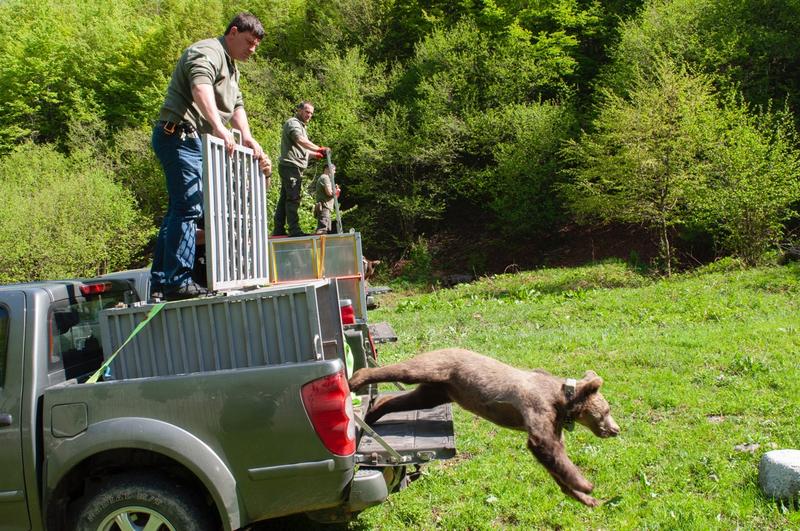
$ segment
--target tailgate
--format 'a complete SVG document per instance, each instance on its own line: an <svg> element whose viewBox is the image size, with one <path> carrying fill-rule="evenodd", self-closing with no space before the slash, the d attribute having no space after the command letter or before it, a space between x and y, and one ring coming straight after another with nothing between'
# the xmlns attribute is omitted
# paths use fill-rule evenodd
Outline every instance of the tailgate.
<svg viewBox="0 0 800 531"><path fill-rule="evenodd" d="M435 408L390 413L380 419L371 428L391 449L387 449L377 438L364 429L360 429L360 439L356 455L357 463L376 466L420 464L435 459L450 459L456 454L451 404L444 404ZM382 396L400 393L382 393Z"/></svg>

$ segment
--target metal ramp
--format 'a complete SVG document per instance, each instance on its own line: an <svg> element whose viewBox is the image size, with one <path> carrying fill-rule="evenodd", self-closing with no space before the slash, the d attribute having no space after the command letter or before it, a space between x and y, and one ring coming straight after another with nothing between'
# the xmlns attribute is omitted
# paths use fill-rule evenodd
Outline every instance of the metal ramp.
<svg viewBox="0 0 800 531"><path fill-rule="evenodd" d="M207 286L212 291L238 290L246 288L269 284L269 265L266 185L265 180L251 149L237 144L232 157L226 153L223 140L205 133L202 137L203 155L203 176Z"/></svg>

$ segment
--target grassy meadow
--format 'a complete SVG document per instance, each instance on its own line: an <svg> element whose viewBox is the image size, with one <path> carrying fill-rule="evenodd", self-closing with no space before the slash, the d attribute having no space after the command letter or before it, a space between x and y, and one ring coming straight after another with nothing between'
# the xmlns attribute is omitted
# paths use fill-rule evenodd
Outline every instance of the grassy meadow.
<svg viewBox="0 0 800 531"><path fill-rule="evenodd" d="M383 296L380 309L371 312L371 322L390 321L399 336L399 343L380 347L379 360L383 365L411 357L417 352L455 346L475 350L519 367L543 368L559 376L579 378L590 368L605 379L602 390L623 433L617 438L600 440L579 425L565 437L569 455L595 486L594 494L603 504L593 510L567 498L527 450L525 434L500 428L454 406L457 458L428 465L422 478L377 507L365 510L349 529L800 529L800 513L762 497L757 482L757 466L762 453L777 448L800 448L800 264L743 270L718 264L667 279L649 277L618 262L569 269L547 269L493 277L451 289L424 294L391 293Z"/></svg>

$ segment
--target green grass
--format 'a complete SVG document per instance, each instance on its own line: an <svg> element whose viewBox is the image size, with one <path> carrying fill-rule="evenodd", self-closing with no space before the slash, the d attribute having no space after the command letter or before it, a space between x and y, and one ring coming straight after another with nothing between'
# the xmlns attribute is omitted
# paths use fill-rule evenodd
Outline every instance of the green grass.
<svg viewBox="0 0 800 531"><path fill-rule="evenodd" d="M450 290L404 297L384 296L382 308L371 313L371 321L390 321L401 341L381 348L378 361L385 364L408 358L421 351L454 346L471 349L520 367L544 368L558 375L578 378L589 368L604 377L603 391L623 432L619 438L600 440L581 427L565 436L569 455L595 485L594 495L605 503L593 510L565 497L525 448L525 434L500 428L455 406L454 411L458 457L426 466L424 476L380 506L364 511L350 529L534 529L800 529L800 513L779 506L761 495L757 483L757 465L762 454L773 448L800 448L800 265L720 272L711 268L667 279L651 279L615 262L580 268L544 270L492 277ZM749 442L760 445L754 453L738 451L735 446Z"/></svg>

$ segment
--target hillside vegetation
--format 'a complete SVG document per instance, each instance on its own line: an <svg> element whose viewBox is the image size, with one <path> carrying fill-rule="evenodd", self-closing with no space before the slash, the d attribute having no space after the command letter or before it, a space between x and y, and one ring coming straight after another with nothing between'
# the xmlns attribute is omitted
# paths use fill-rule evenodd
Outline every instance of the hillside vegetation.
<svg viewBox="0 0 800 531"><path fill-rule="evenodd" d="M755 265L780 244L790 243L800 192L797 133L800 0L662 0L594 2L577 0L447 2L442 0L252 0L113 0L5 0L0 7L0 197L13 197L0 212L0 238L6 255L0 266L3 281L99 272L148 262L152 238L167 205L163 177L148 142L173 67L182 50L196 40L221 34L233 14L247 9L262 19L268 32L254 58L242 66L244 100L256 137L275 160L278 154L280 126L300 99L313 100L318 111L310 126L310 138L333 149L346 225L362 232L368 255L393 260L410 255L413 246L427 248L443 231L493 239L500 254L517 241L536 246L565 225L596 227L608 224L643 227L658 249L652 265L664 272L694 264L688 256L701 247L706 258L733 256ZM56 212L61 205L84 205L84 215L55 215L42 206L45 195ZM477 273L486 273L488 262L475 255L465 261ZM26 220L35 239L19 238L20 220ZM48 242L54 258L42 261L41 241ZM309 199L303 222L311 225Z"/></svg>

